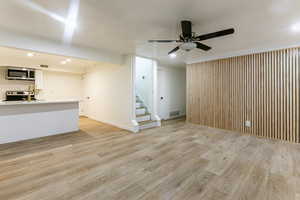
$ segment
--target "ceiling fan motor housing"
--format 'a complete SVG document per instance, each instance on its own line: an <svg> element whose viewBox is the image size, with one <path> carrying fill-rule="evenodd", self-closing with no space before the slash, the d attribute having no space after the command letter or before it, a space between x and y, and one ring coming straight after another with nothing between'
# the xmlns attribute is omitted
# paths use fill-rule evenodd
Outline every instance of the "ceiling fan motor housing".
<svg viewBox="0 0 300 200"><path fill-rule="evenodd" d="M183 38L192 38L192 25L191 21L183 21L181 22L182 30L182 34Z"/></svg>

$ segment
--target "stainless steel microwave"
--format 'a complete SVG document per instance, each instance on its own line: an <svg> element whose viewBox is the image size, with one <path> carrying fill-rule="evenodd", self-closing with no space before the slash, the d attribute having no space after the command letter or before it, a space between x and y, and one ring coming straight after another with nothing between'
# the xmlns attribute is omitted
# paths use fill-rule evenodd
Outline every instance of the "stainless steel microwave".
<svg viewBox="0 0 300 200"><path fill-rule="evenodd" d="M13 67L9 67L7 70L7 74L6 78L9 80L21 80L34 81L35 79L35 71L34 69L24 68Z"/></svg>

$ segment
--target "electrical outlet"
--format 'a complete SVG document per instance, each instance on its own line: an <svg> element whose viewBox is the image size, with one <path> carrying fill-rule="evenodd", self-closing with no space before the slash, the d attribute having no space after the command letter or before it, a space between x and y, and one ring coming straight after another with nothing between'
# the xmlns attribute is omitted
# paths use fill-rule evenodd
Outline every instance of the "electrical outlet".
<svg viewBox="0 0 300 200"><path fill-rule="evenodd" d="M245 121L245 126L247 127L251 127L251 121Z"/></svg>

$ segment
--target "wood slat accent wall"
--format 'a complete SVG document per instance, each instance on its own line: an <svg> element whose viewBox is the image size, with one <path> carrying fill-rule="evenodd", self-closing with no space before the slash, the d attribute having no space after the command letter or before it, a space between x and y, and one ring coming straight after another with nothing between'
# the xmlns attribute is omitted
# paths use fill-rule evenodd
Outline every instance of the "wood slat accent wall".
<svg viewBox="0 0 300 200"><path fill-rule="evenodd" d="M300 48L294 48L231 58L194 64L187 65L187 120L190 122L207 126L247 133L262 137L284 140L299 143L299 101L300 87L299 70ZM253 125L249 128L244 125L248 119Z"/></svg>

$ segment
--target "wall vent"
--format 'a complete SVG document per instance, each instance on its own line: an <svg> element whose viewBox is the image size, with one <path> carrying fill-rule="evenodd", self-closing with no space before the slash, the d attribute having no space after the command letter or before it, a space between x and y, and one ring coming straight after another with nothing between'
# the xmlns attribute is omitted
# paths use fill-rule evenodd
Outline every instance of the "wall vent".
<svg viewBox="0 0 300 200"><path fill-rule="evenodd" d="M46 65L40 65L41 68L48 68L50 66Z"/></svg>
<svg viewBox="0 0 300 200"><path fill-rule="evenodd" d="M170 112L169 116L170 114L170 117L175 117L180 115L180 111L171 111L173 112Z"/></svg>

